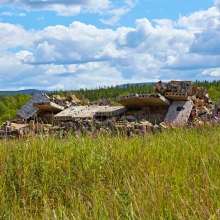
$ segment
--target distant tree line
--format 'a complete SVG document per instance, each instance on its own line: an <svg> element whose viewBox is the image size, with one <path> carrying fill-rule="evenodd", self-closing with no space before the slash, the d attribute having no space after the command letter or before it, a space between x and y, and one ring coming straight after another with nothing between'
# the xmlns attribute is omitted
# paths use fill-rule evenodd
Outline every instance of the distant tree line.
<svg viewBox="0 0 220 220"><path fill-rule="evenodd" d="M31 95L23 94L19 93L19 94L14 96L12 95L6 95L0 96L0 123L1 123L11 118L15 118L16 117L16 113L31 97Z"/></svg>
<svg viewBox="0 0 220 220"><path fill-rule="evenodd" d="M133 93L144 94L149 93L153 93L153 89L152 86L144 84L142 85L138 84L132 85L128 84L124 86L117 86L113 87L113 86L103 88L89 89L80 89L77 93L80 99L82 96L82 95L91 101L93 101L98 100L103 98L114 99L118 96L121 96Z"/></svg>
<svg viewBox="0 0 220 220"><path fill-rule="evenodd" d="M200 87L203 87L207 89L207 92L214 103L215 103L217 98L220 98L220 80L215 80L211 82L204 80L206 81L197 81L193 83Z"/></svg>
<svg viewBox="0 0 220 220"><path fill-rule="evenodd" d="M151 85L141 84L128 84L124 86L111 86L102 88L86 89L81 89L77 91L52 91L49 95L57 94L55 95L65 96L71 92L75 92L78 99L82 99L83 97L87 99L92 102L93 101L105 98L107 98L116 105L119 105L115 100L116 97L134 93L142 94L153 93L153 88ZM0 122L1 124L5 121L11 118L16 118L16 112L30 99L32 95L28 94L24 94L20 93L15 95L8 95L0 93ZM194 82L195 85L207 88L207 92L214 103L215 103L216 99L220 97L220 80L215 80L211 82L207 81L198 81Z"/></svg>

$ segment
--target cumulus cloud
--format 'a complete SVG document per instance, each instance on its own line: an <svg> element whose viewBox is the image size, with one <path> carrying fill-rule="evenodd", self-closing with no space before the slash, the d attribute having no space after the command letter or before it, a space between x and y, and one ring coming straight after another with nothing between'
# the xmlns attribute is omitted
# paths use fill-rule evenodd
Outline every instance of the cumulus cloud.
<svg viewBox="0 0 220 220"><path fill-rule="evenodd" d="M38 0L34 1L20 0L2 0L0 4L4 6L15 7L22 9L31 10L44 10L55 11L60 15L74 15L78 14L81 10L86 10L92 12L99 12L100 10L104 10L108 9L110 5L110 1L108 0L73 0L75 1L69 0L50 0L42 1Z"/></svg>
<svg viewBox="0 0 220 220"><path fill-rule="evenodd" d="M138 2L138 0L124 0L125 4L129 5L131 8L135 6Z"/></svg>
<svg viewBox="0 0 220 220"><path fill-rule="evenodd" d="M28 65L23 66L21 60L23 60L27 55L28 57L29 53L28 51L21 51L19 52L14 54L8 53L0 53L0 62L1 68L0 73L0 77L2 80L5 86L8 84L13 84L16 80L20 80L23 75L24 72L29 71L31 72L34 68L32 66ZM27 76L23 77L26 78Z"/></svg>
<svg viewBox="0 0 220 220"><path fill-rule="evenodd" d="M206 10L195 12L187 16L180 16L180 17L176 23L175 23L178 28L183 28L194 33L199 32L210 27L211 26L213 27L219 24L220 20L219 19L220 13L219 15L219 11L216 7L212 7L207 10Z"/></svg>
<svg viewBox="0 0 220 220"><path fill-rule="evenodd" d="M220 75L220 68L211 69L213 68L206 70L205 70L200 74L197 75L200 76L204 76L219 77Z"/></svg>
<svg viewBox="0 0 220 220"><path fill-rule="evenodd" d="M0 15L3 16L18 16L23 17L27 15L24 13L20 13L16 14L18 13L6 12L2 12Z"/></svg>
<svg viewBox="0 0 220 220"><path fill-rule="evenodd" d="M194 36L194 35L190 33L185 30L177 29L174 28L171 21L163 20L155 20L156 25L155 26L147 19L140 19L136 21L136 29L129 31L124 37L123 43L119 43L119 46L124 46L132 49L138 53L144 53L153 54L154 56L161 57L166 53L167 55L180 53L187 52L189 44L190 44ZM120 42L120 40L117 41Z"/></svg>
<svg viewBox="0 0 220 220"><path fill-rule="evenodd" d="M27 16L26 15L25 13L19 13L18 16L23 17Z"/></svg>
<svg viewBox="0 0 220 220"><path fill-rule="evenodd" d="M215 5L220 11L220 0L214 0Z"/></svg>
<svg viewBox="0 0 220 220"><path fill-rule="evenodd" d="M73 22L69 27L61 26L48 27L43 30L39 32L35 35L35 39L32 43L36 53L26 58L25 62L35 64L52 63L63 64L61 63L69 64L73 64L90 62L101 61L105 60L109 55L106 51L107 51L106 46L115 38L116 34L115 32L109 29L102 30L98 29L94 26L90 25L86 25L82 23L78 22ZM103 56L99 55L103 53Z"/></svg>
<svg viewBox="0 0 220 220"><path fill-rule="evenodd" d="M3 16L13 16L13 13L11 12L2 12L0 15Z"/></svg>
<svg viewBox="0 0 220 220"><path fill-rule="evenodd" d="M192 43L190 47L190 52L193 53L198 53L214 55L220 55L220 40L219 42L220 36L220 23L218 27L211 28L213 27L209 27L200 33L196 33L195 36L195 38Z"/></svg>
<svg viewBox="0 0 220 220"><path fill-rule="evenodd" d="M3 6L13 7L15 8L24 9L28 11L33 10L38 11L36 10L54 11L60 16L75 16L81 13L97 13L105 18L100 19L101 22L108 25L113 25L117 23L124 14L128 13L131 9L137 5L138 1L136 0L125 0L122 2L116 2L112 0L41 0L32 1L22 0L4 0L0 4ZM12 16L14 14L10 12L3 12L2 15ZM24 16L23 12L21 16Z"/></svg>
<svg viewBox="0 0 220 220"><path fill-rule="evenodd" d="M182 71L188 70L203 69L216 67L220 66L219 62L220 56L205 55L195 54L181 54L177 56L169 56L167 60L164 64L164 68L169 69L183 70Z"/></svg>
<svg viewBox="0 0 220 220"><path fill-rule="evenodd" d="M26 47L30 46L31 42L32 41L34 36L33 31L26 31L22 26L18 25L14 25L6 23L1 23L0 21L0 34L1 38L0 51L2 50L6 50L9 48L14 48L18 46Z"/></svg>
<svg viewBox="0 0 220 220"><path fill-rule="evenodd" d="M184 17L180 17L176 22L166 19L159 19L151 21L145 18L136 20L135 27L120 27L116 30L108 29L100 29L92 25L87 25L81 22L74 22L67 27L62 25L49 26L42 30L33 30L27 31L22 27L18 25L14 25L0 22L0 34L1 38L0 51L0 75L1 83L6 86L10 85L18 88L22 87L52 89L72 89L87 88L126 83L133 82L138 82L177 79L183 79L194 80L199 77L219 77L220 59L220 45L218 40L220 35L219 11L213 6L211 9L194 13ZM9 51L14 48L19 48L19 52L13 53ZM132 1L126 1L127 4ZM11 77L5 77L6 74Z"/></svg>
<svg viewBox="0 0 220 220"><path fill-rule="evenodd" d="M121 16L122 16L130 11L130 9L128 8L120 8L116 9L110 10L106 12L106 14L111 16L110 17L109 19L100 19L101 22L105 24L112 25L114 25L120 20Z"/></svg>

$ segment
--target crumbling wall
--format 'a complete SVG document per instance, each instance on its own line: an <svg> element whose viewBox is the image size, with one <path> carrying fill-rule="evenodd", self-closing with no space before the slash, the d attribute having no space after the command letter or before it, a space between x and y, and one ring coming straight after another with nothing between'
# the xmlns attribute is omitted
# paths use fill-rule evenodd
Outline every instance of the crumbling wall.
<svg viewBox="0 0 220 220"><path fill-rule="evenodd" d="M165 123L176 125L182 125L186 124L190 115L194 104L193 104L192 100L187 100L189 101L173 101L168 111L164 120Z"/></svg>

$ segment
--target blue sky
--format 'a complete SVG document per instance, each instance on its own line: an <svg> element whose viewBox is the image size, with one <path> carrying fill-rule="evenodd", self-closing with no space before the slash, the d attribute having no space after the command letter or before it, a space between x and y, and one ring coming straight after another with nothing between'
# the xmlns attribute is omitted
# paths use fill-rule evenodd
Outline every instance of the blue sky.
<svg viewBox="0 0 220 220"><path fill-rule="evenodd" d="M133 0L123 0L119 1L111 0L1 0L0 7L0 34L1 38L0 49L0 90L15 90L31 88L52 90L57 89L68 90L72 89L101 87L127 83L178 80L220 80L220 0Z"/></svg>

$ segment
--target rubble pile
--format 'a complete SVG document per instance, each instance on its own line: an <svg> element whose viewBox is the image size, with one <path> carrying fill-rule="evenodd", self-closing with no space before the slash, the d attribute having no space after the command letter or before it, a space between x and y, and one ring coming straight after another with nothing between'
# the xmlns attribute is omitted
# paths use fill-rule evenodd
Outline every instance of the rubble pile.
<svg viewBox="0 0 220 220"><path fill-rule="evenodd" d="M80 103L80 100L76 98L77 97L73 94L70 94L66 97L62 97L59 95L52 95L51 99L50 97L48 97L50 102L52 102L56 104L65 107L63 108L67 108L73 105L78 105L76 104Z"/></svg>
<svg viewBox="0 0 220 220"><path fill-rule="evenodd" d="M190 113L188 117L190 117L190 114L195 116L200 117L210 118L214 113L215 107L212 101L207 93L207 89L202 87L198 87L190 81L171 81L167 83L164 83L160 81L154 85L153 86L155 92L158 92L166 98L171 101L191 101L192 105L192 110L189 106L188 108L189 112Z"/></svg>
<svg viewBox="0 0 220 220"><path fill-rule="evenodd" d="M108 105L112 105L109 99L101 99L99 100L93 101L93 103L91 104L96 105L103 106Z"/></svg>
<svg viewBox="0 0 220 220"><path fill-rule="evenodd" d="M206 89L202 87L198 87L189 81L171 81L166 83L159 81L153 85L155 93L149 94L139 94L135 93L116 97L116 101L122 106L113 106L108 99L103 99L95 101L90 104L83 95L80 101L74 93L69 93L65 98L58 95L49 96L43 93L39 94L34 94L30 100L17 112L18 118L6 121L0 130L0 137L21 137L35 135L41 133L49 135L54 134L61 138L65 137L67 133L75 134L79 133L86 134L92 134L106 132L126 132L127 136L138 135L144 135L150 132L154 134L165 129L169 126L178 126L182 125L189 126L195 126L203 124L205 122L219 122L218 113L220 110L220 100L218 98L215 106L207 93Z"/></svg>

